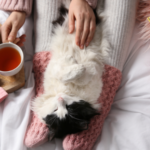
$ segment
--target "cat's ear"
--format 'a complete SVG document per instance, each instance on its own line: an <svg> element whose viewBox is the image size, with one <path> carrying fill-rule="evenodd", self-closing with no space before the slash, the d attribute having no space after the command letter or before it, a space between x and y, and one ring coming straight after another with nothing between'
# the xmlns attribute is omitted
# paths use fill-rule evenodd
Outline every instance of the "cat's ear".
<svg viewBox="0 0 150 150"><path fill-rule="evenodd" d="M48 129L49 127L48 139L49 141L53 140L56 134L55 129L52 128L50 124L51 120L51 119L55 117L55 115L49 115L45 118L42 119L46 122ZM51 116L51 117L50 118L50 116Z"/></svg>
<svg viewBox="0 0 150 150"><path fill-rule="evenodd" d="M80 102L72 102L74 103L69 106L69 111L74 112L74 113L77 117L78 115L80 119L84 121L85 120L90 120L93 116L98 115L99 115L99 112L91 106L91 104L83 100L78 101Z"/></svg>
<svg viewBox="0 0 150 150"><path fill-rule="evenodd" d="M84 120L82 121L80 121L79 125L80 123L80 130L82 131L83 130L87 130L88 128L88 126L89 122L88 122Z"/></svg>
<svg viewBox="0 0 150 150"><path fill-rule="evenodd" d="M48 140L51 141L54 139L55 135L55 131L54 130L50 130L48 134Z"/></svg>
<svg viewBox="0 0 150 150"><path fill-rule="evenodd" d="M48 139L50 140L50 141L54 139L58 131L59 120L58 122L59 119L58 119L56 114L50 114L52 115L48 115L44 118L42 119L44 120L46 124L49 129Z"/></svg>

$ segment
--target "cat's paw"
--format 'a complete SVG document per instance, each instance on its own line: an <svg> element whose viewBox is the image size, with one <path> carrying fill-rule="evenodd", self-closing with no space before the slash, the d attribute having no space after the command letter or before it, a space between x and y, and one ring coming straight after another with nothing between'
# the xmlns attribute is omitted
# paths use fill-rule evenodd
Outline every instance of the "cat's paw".
<svg viewBox="0 0 150 150"><path fill-rule="evenodd" d="M82 65L77 64L70 66L66 68L65 67L64 73L61 79L63 82L71 82L79 78L84 75L84 74L86 70L86 68Z"/></svg>
<svg viewBox="0 0 150 150"><path fill-rule="evenodd" d="M78 78L75 80L73 80L73 83L79 86L85 86L89 84L89 82L93 80L93 78L98 79L96 77L98 74L95 64L89 64L91 63L87 64L84 64L85 71L83 75L79 78Z"/></svg>

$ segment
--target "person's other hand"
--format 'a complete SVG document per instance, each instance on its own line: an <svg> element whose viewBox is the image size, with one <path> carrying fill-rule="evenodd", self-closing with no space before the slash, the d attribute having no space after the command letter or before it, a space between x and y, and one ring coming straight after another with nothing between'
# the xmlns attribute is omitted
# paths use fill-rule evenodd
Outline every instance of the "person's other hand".
<svg viewBox="0 0 150 150"><path fill-rule="evenodd" d="M26 35L25 34L20 37L15 39L16 40L12 43L14 43L21 47L25 44L22 44L26 41L25 40Z"/></svg>
<svg viewBox="0 0 150 150"><path fill-rule="evenodd" d="M75 29L75 19L76 21L76 36L75 41L76 39L76 44L82 49L83 49L85 45L87 47L93 38L95 32L96 24L95 17L94 13L92 9L89 5L85 0L72 0L69 9L69 33L73 33L73 32Z"/></svg>
<svg viewBox="0 0 150 150"><path fill-rule="evenodd" d="M19 38L16 38L18 30L21 28L24 23L26 18L26 14L25 12L13 11L3 25L2 24L1 30L2 42L4 43L9 41L15 43L20 46L23 46L23 42L25 41L25 35L23 35Z"/></svg>

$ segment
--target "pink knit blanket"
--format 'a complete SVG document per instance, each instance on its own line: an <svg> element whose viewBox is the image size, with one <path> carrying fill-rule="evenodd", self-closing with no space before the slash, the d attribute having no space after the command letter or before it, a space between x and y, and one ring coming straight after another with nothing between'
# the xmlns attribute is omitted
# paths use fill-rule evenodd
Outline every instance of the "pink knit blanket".
<svg viewBox="0 0 150 150"><path fill-rule="evenodd" d="M119 86L121 81L121 72L117 69L113 67L106 65L105 67L105 71L103 75L103 87L101 95L98 101L102 104L102 107L100 113L101 115L96 116L91 119L88 130L79 133L66 136L63 141L63 148L66 150L91 150L98 136L100 135L104 121L108 114L111 108L111 106L113 102L114 97ZM32 114L32 118L29 126L26 132L25 140L25 144L27 147L31 147L39 145L45 143L48 139L48 129L45 124L41 123L35 114L31 113ZM51 55L50 52L40 52L36 54L35 54L33 62L34 66L33 71L34 69L35 76L36 92L36 96L38 96L43 93L44 90L43 85L43 72L44 72L47 65L50 60Z"/></svg>

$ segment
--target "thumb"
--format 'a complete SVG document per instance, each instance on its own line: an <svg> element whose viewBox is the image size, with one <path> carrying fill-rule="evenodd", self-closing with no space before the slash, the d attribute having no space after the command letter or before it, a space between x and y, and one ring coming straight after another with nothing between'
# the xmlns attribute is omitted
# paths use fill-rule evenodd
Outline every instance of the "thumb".
<svg viewBox="0 0 150 150"><path fill-rule="evenodd" d="M15 41L18 30L17 29L15 26L13 26L11 31L8 37L8 41L13 42Z"/></svg>
<svg viewBox="0 0 150 150"><path fill-rule="evenodd" d="M71 11L69 14L69 33L72 33L74 31L75 21L74 15Z"/></svg>

